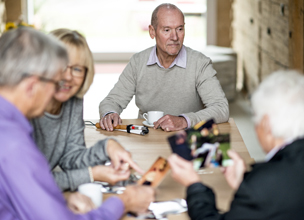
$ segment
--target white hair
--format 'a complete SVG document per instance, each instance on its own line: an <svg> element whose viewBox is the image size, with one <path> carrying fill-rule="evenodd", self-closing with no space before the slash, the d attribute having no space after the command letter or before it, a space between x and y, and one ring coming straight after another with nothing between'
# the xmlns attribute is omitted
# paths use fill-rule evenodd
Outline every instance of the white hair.
<svg viewBox="0 0 304 220"><path fill-rule="evenodd" d="M23 79L26 74L44 76L50 78L54 77L58 72L66 67L68 62L68 57L67 52L63 44L59 40L54 37L46 35L31 28L22 27L9 31L3 34L0 39L0 86L13 86L18 84Z"/></svg>
<svg viewBox="0 0 304 220"><path fill-rule="evenodd" d="M256 124L260 122L262 118L266 115L269 117L270 125L273 136L287 140L288 139L297 139L304 136L304 76L300 73L292 70L286 71L282 71L275 72L265 79L254 93L251 100L254 113L254 121Z"/></svg>

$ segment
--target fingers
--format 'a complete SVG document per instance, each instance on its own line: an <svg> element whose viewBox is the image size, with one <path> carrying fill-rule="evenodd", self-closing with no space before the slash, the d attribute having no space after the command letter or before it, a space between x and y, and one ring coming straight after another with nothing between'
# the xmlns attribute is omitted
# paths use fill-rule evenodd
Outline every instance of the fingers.
<svg viewBox="0 0 304 220"><path fill-rule="evenodd" d="M190 167L188 166L192 167L192 163L184 159L176 154L173 154L168 158L169 164L170 162L174 165L172 166L183 167Z"/></svg>
<svg viewBox="0 0 304 220"><path fill-rule="evenodd" d="M178 163L177 164L175 155L170 156L168 159L167 159L171 169L172 174L173 178L178 172L179 174L180 169Z"/></svg>
<svg viewBox="0 0 304 220"><path fill-rule="evenodd" d="M185 172L184 170L187 170L187 163L186 165L187 161L186 162L181 158L175 154L172 155L167 159L171 168L172 173L173 177L174 177L179 174ZM189 169L191 169L192 165L191 165Z"/></svg>
<svg viewBox="0 0 304 220"><path fill-rule="evenodd" d="M200 179L193 167L193 163L182 158L175 154L172 154L168 159L171 169L171 176L178 182L185 186L188 186L192 184L200 181Z"/></svg>
<svg viewBox="0 0 304 220"><path fill-rule="evenodd" d="M154 122L154 129L157 129L160 125L162 123L166 120L166 115L162 117L158 120L159 121Z"/></svg>
<svg viewBox="0 0 304 220"><path fill-rule="evenodd" d="M144 174L144 172L131 158L128 162L130 166L131 167L137 172L140 174Z"/></svg>
<svg viewBox="0 0 304 220"><path fill-rule="evenodd" d="M120 181L126 180L128 179L130 175L130 171L129 170L127 171L122 172L118 171L114 171L111 176L110 174L109 176L109 180L108 182L112 185L113 185Z"/></svg>
<svg viewBox="0 0 304 220"><path fill-rule="evenodd" d="M117 157L114 156L113 160L111 157L111 162L113 163L115 170L119 170L123 163L128 163L130 167L134 169L136 171L141 174L144 174L144 172L132 159L130 153L126 151L127 152L120 153L122 154Z"/></svg>
<svg viewBox="0 0 304 220"><path fill-rule="evenodd" d="M68 206L74 213L79 214L83 214L88 212L94 209L95 207L95 206L91 199L88 197L78 192L74 192L70 197L68 201Z"/></svg>
<svg viewBox="0 0 304 220"><path fill-rule="evenodd" d="M154 124L154 129L156 129L160 126L163 130L167 132L171 131L175 131L180 130L186 128L187 128L188 125L186 119L183 117L176 116L170 115L165 115L156 122Z"/></svg>
<svg viewBox="0 0 304 220"><path fill-rule="evenodd" d="M238 161L242 160L242 159L238 154L238 153L233 150L231 150L231 149L227 151L228 156L232 159Z"/></svg>
<svg viewBox="0 0 304 220"><path fill-rule="evenodd" d="M115 141L110 139L111 140L108 140L107 150L108 154L111 159L111 162L113 166L116 170L119 170L122 165L126 163L136 171L141 174L144 174L144 171L132 160L132 156L130 152L125 150L119 143Z"/></svg>
<svg viewBox="0 0 304 220"><path fill-rule="evenodd" d="M120 121L119 120L120 118L118 114L113 114L113 127L116 127L119 123Z"/></svg>
<svg viewBox="0 0 304 220"><path fill-rule="evenodd" d="M102 129L109 131L113 131L115 126L117 126L117 125L122 123L122 121L120 117L117 113L110 113L103 117L100 121L100 125Z"/></svg>
<svg viewBox="0 0 304 220"><path fill-rule="evenodd" d="M117 153L110 157L111 159L111 163L116 171L117 170L120 168L121 164L121 158Z"/></svg>
<svg viewBox="0 0 304 220"><path fill-rule="evenodd" d="M96 207L92 200L88 197L84 195L82 196L84 196L83 200L84 198L85 208L85 212L83 213L86 213L94 209L95 207L96 209Z"/></svg>
<svg viewBox="0 0 304 220"><path fill-rule="evenodd" d="M103 130L111 131L109 130L108 119L110 118L109 115L107 115L100 120L100 125Z"/></svg>
<svg viewBox="0 0 304 220"><path fill-rule="evenodd" d="M172 123L170 115L165 115L164 117L163 115L163 119L161 123L160 122L160 126L163 130L169 132L167 131L171 131L172 125Z"/></svg>
<svg viewBox="0 0 304 220"><path fill-rule="evenodd" d="M135 185L131 186L127 186L126 189L123 194L119 196L123 201L125 205L126 210L134 212L138 214L146 212L151 202L153 202L155 198L155 191L153 188L146 186L140 186Z"/></svg>
<svg viewBox="0 0 304 220"><path fill-rule="evenodd" d="M220 167L220 171L224 174L225 174L227 168L225 167Z"/></svg>
<svg viewBox="0 0 304 220"><path fill-rule="evenodd" d="M155 121L154 128L154 129L158 129L156 128L161 127L163 130L168 132L172 130L173 126L172 128L172 122L170 118L171 116L169 115L165 115L156 122Z"/></svg>
<svg viewBox="0 0 304 220"><path fill-rule="evenodd" d="M236 165L234 166L238 166L238 167L240 171L240 172L244 173L246 170L246 166L245 162L236 151L232 150L229 150L227 153L229 157L233 160L234 163L232 163Z"/></svg>
<svg viewBox="0 0 304 220"><path fill-rule="evenodd" d="M113 114L108 114L110 115L106 115L105 118L105 126L107 131L113 131L112 117L110 116Z"/></svg>
<svg viewBox="0 0 304 220"><path fill-rule="evenodd" d="M100 122L100 126L104 131L105 129L105 125L104 127L103 120L105 118L100 119L100 120L99 124Z"/></svg>
<svg viewBox="0 0 304 220"><path fill-rule="evenodd" d="M148 208L152 201L153 202L155 199L155 191L152 187L148 187L144 186L144 190L146 194L145 197L144 201L142 201L140 209L136 212L139 214L141 214L147 212Z"/></svg>

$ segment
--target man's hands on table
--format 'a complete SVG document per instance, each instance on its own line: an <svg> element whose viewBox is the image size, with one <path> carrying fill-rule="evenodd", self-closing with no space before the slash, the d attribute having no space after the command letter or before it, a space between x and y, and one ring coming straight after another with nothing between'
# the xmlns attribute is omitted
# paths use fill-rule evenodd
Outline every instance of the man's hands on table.
<svg viewBox="0 0 304 220"><path fill-rule="evenodd" d="M175 131L184 129L188 127L188 126L187 122L185 118L181 116L165 115L157 121L153 123L154 125L154 129L156 129L160 127L165 131ZM103 130L112 131L113 131L116 126L122 123L122 119L120 118L119 114L115 113L110 113L105 116L101 119L100 120L100 125Z"/></svg>
<svg viewBox="0 0 304 220"><path fill-rule="evenodd" d="M187 122L185 118L181 116L165 115L157 121L153 123L154 125L154 129L156 129L159 127L160 127L165 131L169 132L170 131L175 131L184 129L188 127L188 126Z"/></svg>
<svg viewBox="0 0 304 220"><path fill-rule="evenodd" d="M119 115L120 114L114 113L110 113L104 116L104 117L100 119L100 125L103 130L112 131L113 131L116 126L122 123L122 121Z"/></svg>

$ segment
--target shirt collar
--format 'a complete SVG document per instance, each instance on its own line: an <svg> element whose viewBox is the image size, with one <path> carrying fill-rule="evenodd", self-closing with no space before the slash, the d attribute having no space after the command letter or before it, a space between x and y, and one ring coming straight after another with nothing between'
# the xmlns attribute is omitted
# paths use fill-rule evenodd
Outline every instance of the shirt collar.
<svg viewBox="0 0 304 220"><path fill-rule="evenodd" d="M183 45L177 56L170 66L168 67L171 68L175 65L185 69L186 68L187 58L187 53L185 48L184 45ZM159 67L164 68L161 64L157 56L156 51L156 45L155 45L152 50L149 57L147 64L148 65L154 65L156 63Z"/></svg>
<svg viewBox="0 0 304 220"><path fill-rule="evenodd" d="M285 141L283 145L274 147L272 150L268 152L265 158L266 163L267 162L271 160L277 152L283 149L288 145L293 142L293 139L287 139L289 140Z"/></svg>
<svg viewBox="0 0 304 220"><path fill-rule="evenodd" d="M17 123L20 128L26 132L30 134L32 133L33 129L28 120L22 113L19 109L18 109L11 103L1 96L0 97L0 118L3 118L1 120L8 120L14 122L12 123Z"/></svg>

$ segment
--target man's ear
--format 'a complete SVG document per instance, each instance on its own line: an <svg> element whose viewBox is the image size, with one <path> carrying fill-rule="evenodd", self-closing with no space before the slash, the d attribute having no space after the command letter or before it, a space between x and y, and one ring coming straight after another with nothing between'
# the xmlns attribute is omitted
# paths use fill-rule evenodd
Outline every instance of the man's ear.
<svg viewBox="0 0 304 220"><path fill-rule="evenodd" d="M149 34L152 39L154 39L155 35L155 30L153 26L151 25L149 25Z"/></svg>
<svg viewBox="0 0 304 220"><path fill-rule="evenodd" d="M264 115L261 122L262 122L263 129L264 133L265 139L267 142L268 146L272 146L272 148L275 147L275 139L272 133L272 129L271 129L269 117L268 115Z"/></svg>
<svg viewBox="0 0 304 220"><path fill-rule="evenodd" d="M267 134L272 134L271 128L270 125L269 117L268 115L264 115L261 121L263 128L263 129L266 133Z"/></svg>
<svg viewBox="0 0 304 220"><path fill-rule="evenodd" d="M34 96L36 93L38 88L38 84L39 80L38 77L34 76L29 76L31 77L28 77L24 79L23 79L21 83L27 96L30 97Z"/></svg>

